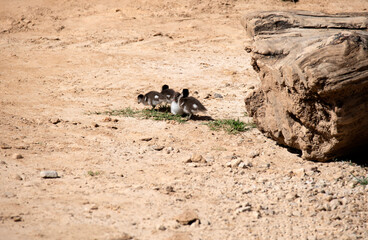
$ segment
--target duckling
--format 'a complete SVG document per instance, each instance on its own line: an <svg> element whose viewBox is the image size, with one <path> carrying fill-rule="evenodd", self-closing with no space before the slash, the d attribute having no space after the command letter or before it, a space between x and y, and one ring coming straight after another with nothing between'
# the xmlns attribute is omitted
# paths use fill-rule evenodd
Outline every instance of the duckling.
<svg viewBox="0 0 368 240"><path fill-rule="evenodd" d="M197 113L200 112L206 112L207 110L196 98L192 97L188 97L189 93L189 90L187 89L183 89L182 93L179 97L178 100L180 108L182 108L184 113L188 114L189 115L188 119L191 119L192 115Z"/></svg>
<svg viewBox="0 0 368 240"><path fill-rule="evenodd" d="M156 91L150 91L144 95L142 94L138 95L137 100L138 98L138 104L141 103L145 105L151 105L153 110L157 104L158 105L165 101L167 101L166 100L165 96L160 93Z"/></svg>
<svg viewBox="0 0 368 240"><path fill-rule="evenodd" d="M175 115L183 115L184 113L183 109L179 106L179 98L181 95L180 93L176 92L175 92L173 100L171 103L170 110L171 108L171 113Z"/></svg>
<svg viewBox="0 0 368 240"><path fill-rule="evenodd" d="M166 103L170 103L174 100L174 96L176 92L172 89L170 89L168 85L167 86L166 84L162 86L161 94L165 96L166 98Z"/></svg>

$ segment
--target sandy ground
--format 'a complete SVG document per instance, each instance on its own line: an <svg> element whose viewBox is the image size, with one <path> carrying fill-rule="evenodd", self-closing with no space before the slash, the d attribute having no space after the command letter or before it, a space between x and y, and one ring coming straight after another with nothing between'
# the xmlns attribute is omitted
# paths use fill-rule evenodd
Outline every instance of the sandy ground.
<svg viewBox="0 0 368 240"><path fill-rule="evenodd" d="M178 240L241 239L368 239L368 220L367 189L357 183L356 177L367 177L367 168L345 161L322 163L308 162L264 136L256 129L236 135L213 131L201 121L189 121L183 124L119 116L113 117L116 121L105 122L106 115L88 114L92 112L126 108L143 109L136 102L137 95L151 90L159 90L164 83L178 91L187 87L208 109L207 115L215 119L230 118L251 121L246 115L243 100L247 92L260 82L251 68L249 55L244 51L244 33L239 18L246 12L258 10L281 10L296 9L329 12L368 11L368 0L333 1L302 0L297 4L275 0L229 0L151 1L135 0L84 1L0 0L0 6L0 208L0 239L174 239ZM177 222L184 211L191 211L199 220L189 226ZM56 170L61 177L56 179L44 179L39 176L41 170ZM206 160L202 163L186 163L193 154L200 154ZM242 160L247 168L226 166L233 160ZM223 98L205 97L216 93L221 94ZM91 177L90 171L98 174Z"/></svg>

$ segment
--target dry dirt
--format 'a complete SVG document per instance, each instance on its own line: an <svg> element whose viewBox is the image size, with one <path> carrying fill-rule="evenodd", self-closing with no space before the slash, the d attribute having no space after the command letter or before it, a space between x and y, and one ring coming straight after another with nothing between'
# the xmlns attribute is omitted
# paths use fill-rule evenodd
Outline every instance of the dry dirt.
<svg viewBox="0 0 368 240"><path fill-rule="evenodd" d="M159 90L164 83L179 91L186 86L208 109L208 115L215 119L229 118L252 121L245 116L243 99L248 90L259 84L257 76L251 68L249 56L244 50L244 32L240 24L240 17L247 11L300 9L333 13L339 12L368 11L368 0L338 0L334 1L300 0L297 4L278 0L254 0L126 1L84 1L0 0L0 7L0 182L0 239L203 239L368 239L367 221L368 217L367 188L357 183L356 177L367 177L367 168L345 161L322 163L308 162L264 136L256 129L236 135L212 131L201 121L190 121L184 124L119 116L112 118L118 121L105 122L105 115L87 114L91 112L127 108L143 109L136 102L136 95L152 90ZM56 179L44 179L39 176L41 170L56 170L61 177ZM207 162L201 163L185 163L194 154L201 154ZM226 166L232 160L242 160L247 166L243 168ZM182 216L198 218L194 223L186 226ZM209 94L220 93L224 98L204 98Z"/></svg>

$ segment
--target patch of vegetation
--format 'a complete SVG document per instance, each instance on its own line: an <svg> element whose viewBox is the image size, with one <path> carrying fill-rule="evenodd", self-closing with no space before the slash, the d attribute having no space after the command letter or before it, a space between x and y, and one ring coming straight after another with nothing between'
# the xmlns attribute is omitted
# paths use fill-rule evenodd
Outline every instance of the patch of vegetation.
<svg viewBox="0 0 368 240"><path fill-rule="evenodd" d="M147 109L137 110L129 108L122 109L118 110L112 110L101 112L94 112L89 114L103 115L116 116L131 117L147 119L151 119L159 121L174 121L180 123L188 122L187 118L179 115L175 115L171 114L169 106L161 106L156 109ZM218 120L210 121L205 124L209 126L211 130L218 131L222 129L231 134L236 134L242 132L244 132L257 126L253 123L246 123L239 120L229 119Z"/></svg>
<svg viewBox="0 0 368 240"><path fill-rule="evenodd" d="M256 127L257 126L253 123L246 123L239 120L229 119L225 119L221 120L215 120L207 123L211 130L218 131L222 129L229 133L230 134L235 134L249 130Z"/></svg>
<svg viewBox="0 0 368 240"><path fill-rule="evenodd" d="M91 177L96 176L97 176L101 174L99 171L94 171L96 172L92 171L88 171L88 173L87 171L88 175L93 176Z"/></svg>
<svg viewBox="0 0 368 240"><path fill-rule="evenodd" d="M122 109L118 110L113 110L101 112L93 112L89 114L103 115L116 116L131 117L149 119L153 119L159 121L172 120L177 122L182 123L187 121L187 119L179 115L175 115L171 114L170 109L170 107L166 106L161 106L157 109L147 109L137 110L129 108Z"/></svg>
<svg viewBox="0 0 368 240"><path fill-rule="evenodd" d="M146 119L153 119L158 121L171 120L181 123L188 121L187 120L187 119L179 115L175 115L170 112L170 108L163 106L164 107L160 107L158 110L150 109L145 109L141 110L141 117L145 118Z"/></svg>
<svg viewBox="0 0 368 240"><path fill-rule="evenodd" d="M133 117L139 113L139 111L129 108L124 108L126 109L114 110L107 111L101 112L92 112L92 114L101 115L117 116L132 117Z"/></svg>
<svg viewBox="0 0 368 240"><path fill-rule="evenodd" d="M368 176L366 177L357 177L353 174L351 175L355 178L356 182L354 185L355 186L359 184L360 185L364 186L364 187L368 185Z"/></svg>

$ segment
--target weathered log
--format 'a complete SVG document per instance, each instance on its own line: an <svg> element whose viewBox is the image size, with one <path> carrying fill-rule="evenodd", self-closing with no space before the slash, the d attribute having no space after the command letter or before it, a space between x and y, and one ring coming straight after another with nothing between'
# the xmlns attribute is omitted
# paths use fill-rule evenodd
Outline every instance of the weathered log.
<svg viewBox="0 0 368 240"><path fill-rule="evenodd" d="M368 146L368 13L352 13L333 15L295 11L293 12L260 12L249 14L243 17L242 23L246 30L248 40L246 50L251 53L253 69L258 72L261 82L260 88L249 94L245 99L246 109L253 118L261 131L274 139L279 143L302 151L302 157L309 160L326 161L331 159Z"/></svg>

